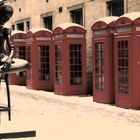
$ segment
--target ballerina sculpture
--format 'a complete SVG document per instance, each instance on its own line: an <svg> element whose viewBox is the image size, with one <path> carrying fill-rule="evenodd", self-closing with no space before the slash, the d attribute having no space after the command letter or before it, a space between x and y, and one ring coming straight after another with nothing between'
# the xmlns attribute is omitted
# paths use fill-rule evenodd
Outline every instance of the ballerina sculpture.
<svg viewBox="0 0 140 140"><path fill-rule="evenodd" d="M3 0L1 1L0 2L0 83L2 79L4 80L6 84L7 94L7 99L8 105L6 107L0 106L0 112L5 111L7 111L8 112L9 120L11 120L11 114L10 97L10 93L8 79L8 74L11 73L15 73L20 71L24 71L28 69L28 63L27 61L22 59L14 58L14 54L15 50L14 46L11 41L10 36L11 38L11 29L4 26L5 23L12 17L13 13L13 9L9 4L7 1ZM5 41L9 50L9 54L8 56L5 50L4 45Z"/></svg>

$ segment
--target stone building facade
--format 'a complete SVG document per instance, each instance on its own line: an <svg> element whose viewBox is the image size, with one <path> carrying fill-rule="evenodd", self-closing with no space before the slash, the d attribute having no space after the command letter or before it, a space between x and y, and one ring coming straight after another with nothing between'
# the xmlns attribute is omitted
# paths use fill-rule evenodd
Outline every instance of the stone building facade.
<svg viewBox="0 0 140 140"><path fill-rule="evenodd" d="M12 5L14 9L14 13L13 16L10 21L10 25L12 26L13 30L16 29L27 31L31 28L38 27L47 27L51 29L52 30L60 24L62 23L69 22L77 22L86 28L87 32L86 39L87 37L87 72L89 76L93 74L91 72L92 70L92 58L91 60L92 55L91 51L92 47L91 38L92 36L91 27L95 21L102 17L114 15L112 16L119 16L125 13L135 11L140 11L140 1L136 0L72 0L68 1L64 0L16 0L10 0ZM76 17L77 19L74 18Z"/></svg>

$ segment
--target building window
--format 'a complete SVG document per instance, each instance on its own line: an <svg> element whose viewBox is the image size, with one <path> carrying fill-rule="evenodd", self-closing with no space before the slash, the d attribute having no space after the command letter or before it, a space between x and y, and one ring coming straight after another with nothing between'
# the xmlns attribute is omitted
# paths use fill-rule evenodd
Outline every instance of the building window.
<svg viewBox="0 0 140 140"><path fill-rule="evenodd" d="M122 41L118 41L118 51L117 49L118 53L118 93L128 94L129 90L128 81L128 41L126 40Z"/></svg>
<svg viewBox="0 0 140 140"><path fill-rule="evenodd" d="M39 46L39 80L49 80L50 76L50 67L49 52L49 46Z"/></svg>
<svg viewBox="0 0 140 140"><path fill-rule="evenodd" d="M59 13L63 12L63 7L59 7Z"/></svg>
<svg viewBox="0 0 140 140"><path fill-rule="evenodd" d="M70 44L70 84L73 85L77 85L82 84L82 45L80 44Z"/></svg>
<svg viewBox="0 0 140 140"><path fill-rule="evenodd" d="M24 30L24 23L22 22L20 23L18 23L17 26L17 30L25 31Z"/></svg>
<svg viewBox="0 0 140 140"><path fill-rule="evenodd" d="M104 89L104 49L103 45L104 46L103 42L96 42L95 45L95 89L99 91L105 90Z"/></svg>
<svg viewBox="0 0 140 140"><path fill-rule="evenodd" d="M26 31L30 30L30 21L26 21Z"/></svg>
<svg viewBox="0 0 140 140"><path fill-rule="evenodd" d="M26 31L27 31L31 28L30 25L30 20L28 19L27 19L17 22L16 27L17 30Z"/></svg>
<svg viewBox="0 0 140 140"><path fill-rule="evenodd" d="M11 28L13 30L15 30L15 25L12 25Z"/></svg>
<svg viewBox="0 0 140 140"><path fill-rule="evenodd" d="M21 12L21 8L19 8L19 12Z"/></svg>
<svg viewBox="0 0 140 140"><path fill-rule="evenodd" d="M83 25L83 8L78 8L80 9L70 10L71 22L76 23L82 25Z"/></svg>
<svg viewBox="0 0 140 140"><path fill-rule="evenodd" d="M43 27L48 28L46 29L52 30L53 29L52 24L52 16L50 15L51 16L47 16L43 17Z"/></svg>
<svg viewBox="0 0 140 140"><path fill-rule="evenodd" d="M124 14L124 0L111 0L106 2L108 11L108 15L111 16L120 16Z"/></svg>
<svg viewBox="0 0 140 140"><path fill-rule="evenodd" d="M61 62L62 64L61 57L61 46L60 45L56 45L55 48L55 82L58 84L62 83L62 67L61 64L62 66Z"/></svg>

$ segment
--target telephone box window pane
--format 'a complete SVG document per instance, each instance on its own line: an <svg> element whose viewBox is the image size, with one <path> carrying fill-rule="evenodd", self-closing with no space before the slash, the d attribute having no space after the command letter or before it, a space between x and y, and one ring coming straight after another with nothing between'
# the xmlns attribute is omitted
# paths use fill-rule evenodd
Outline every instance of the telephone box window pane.
<svg viewBox="0 0 140 140"><path fill-rule="evenodd" d="M16 46L15 49L15 57L17 58L26 60L26 47L24 46ZM19 72L19 76L25 76L25 72Z"/></svg>
<svg viewBox="0 0 140 140"><path fill-rule="evenodd" d="M80 44L70 44L70 84L73 85L78 85L82 84L82 45Z"/></svg>
<svg viewBox="0 0 140 140"><path fill-rule="evenodd" d="M15 49L16 53L15 51L16 57L17 58L18 58L26 60L26 47L24 46L16 46Z"/></svg>
<svg viewBox="0 0 140 140"><path fill-rule="evenodd" d="M32 64L31 60L32 62L31 57L31 48L32 47L28 46L26 48L26 58L29 64L29 68L27 72L27 78L29 81L32 77L31 78L32 73L31 66L32 68Z"/></svg>
<svg viewBox="0 0 140 140"><path fill-rule="evenodd" d="M118 41L118 51L117 49L118 53L118 93L128 94L129 92L129 90L128 81L129 83L128 78L128 41L126 40L122 40L124 41Z"/></svg>
<svg viewBox="0 0 140 140"><path fill-rule="evenodd" d="M41 45L43 46L39 46L39 80L49 80L50 76L50 63L49 56L50 58L49 53L49 46L45 45Z"/></svg>
<svg viewBox="0 0 140 140"><path fill-rule="evenodd" d="M104 89L104 48L103 44L104 46L103 42L96 42L95 45L95 89L99 91L105 90Z"/></svg>
<svg viewBox="0 0 140 140"><path fill-rule="evenodd" d="M55 48L55 82L58 84L62 83L62 72L61 65L62 65L61 62L62 64L61 55L61 46L60 45L56 45Z"/></svg>

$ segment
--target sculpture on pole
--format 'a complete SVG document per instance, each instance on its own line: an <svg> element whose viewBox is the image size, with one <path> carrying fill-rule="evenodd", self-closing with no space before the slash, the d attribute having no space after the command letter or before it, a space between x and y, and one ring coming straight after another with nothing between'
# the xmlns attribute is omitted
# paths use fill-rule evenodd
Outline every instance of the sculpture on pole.
<svg viewBox="0 0 140 140"><path fill-rule="evenodd" d="M0 1L0 62L2 62L2 60L5 56L6 54L4 48L4 43L6 40L6 43L10 51L10 53L8 57L5 61L4 66L3 64L2 70L6 70L7 71L9 69L12 62L12 60L14 53L14 47L11 42L10 39L11 33L11 29L4 26L5 23L12 17L13 13L13 8L7 3L9 2L4 1Z"/></svg>

